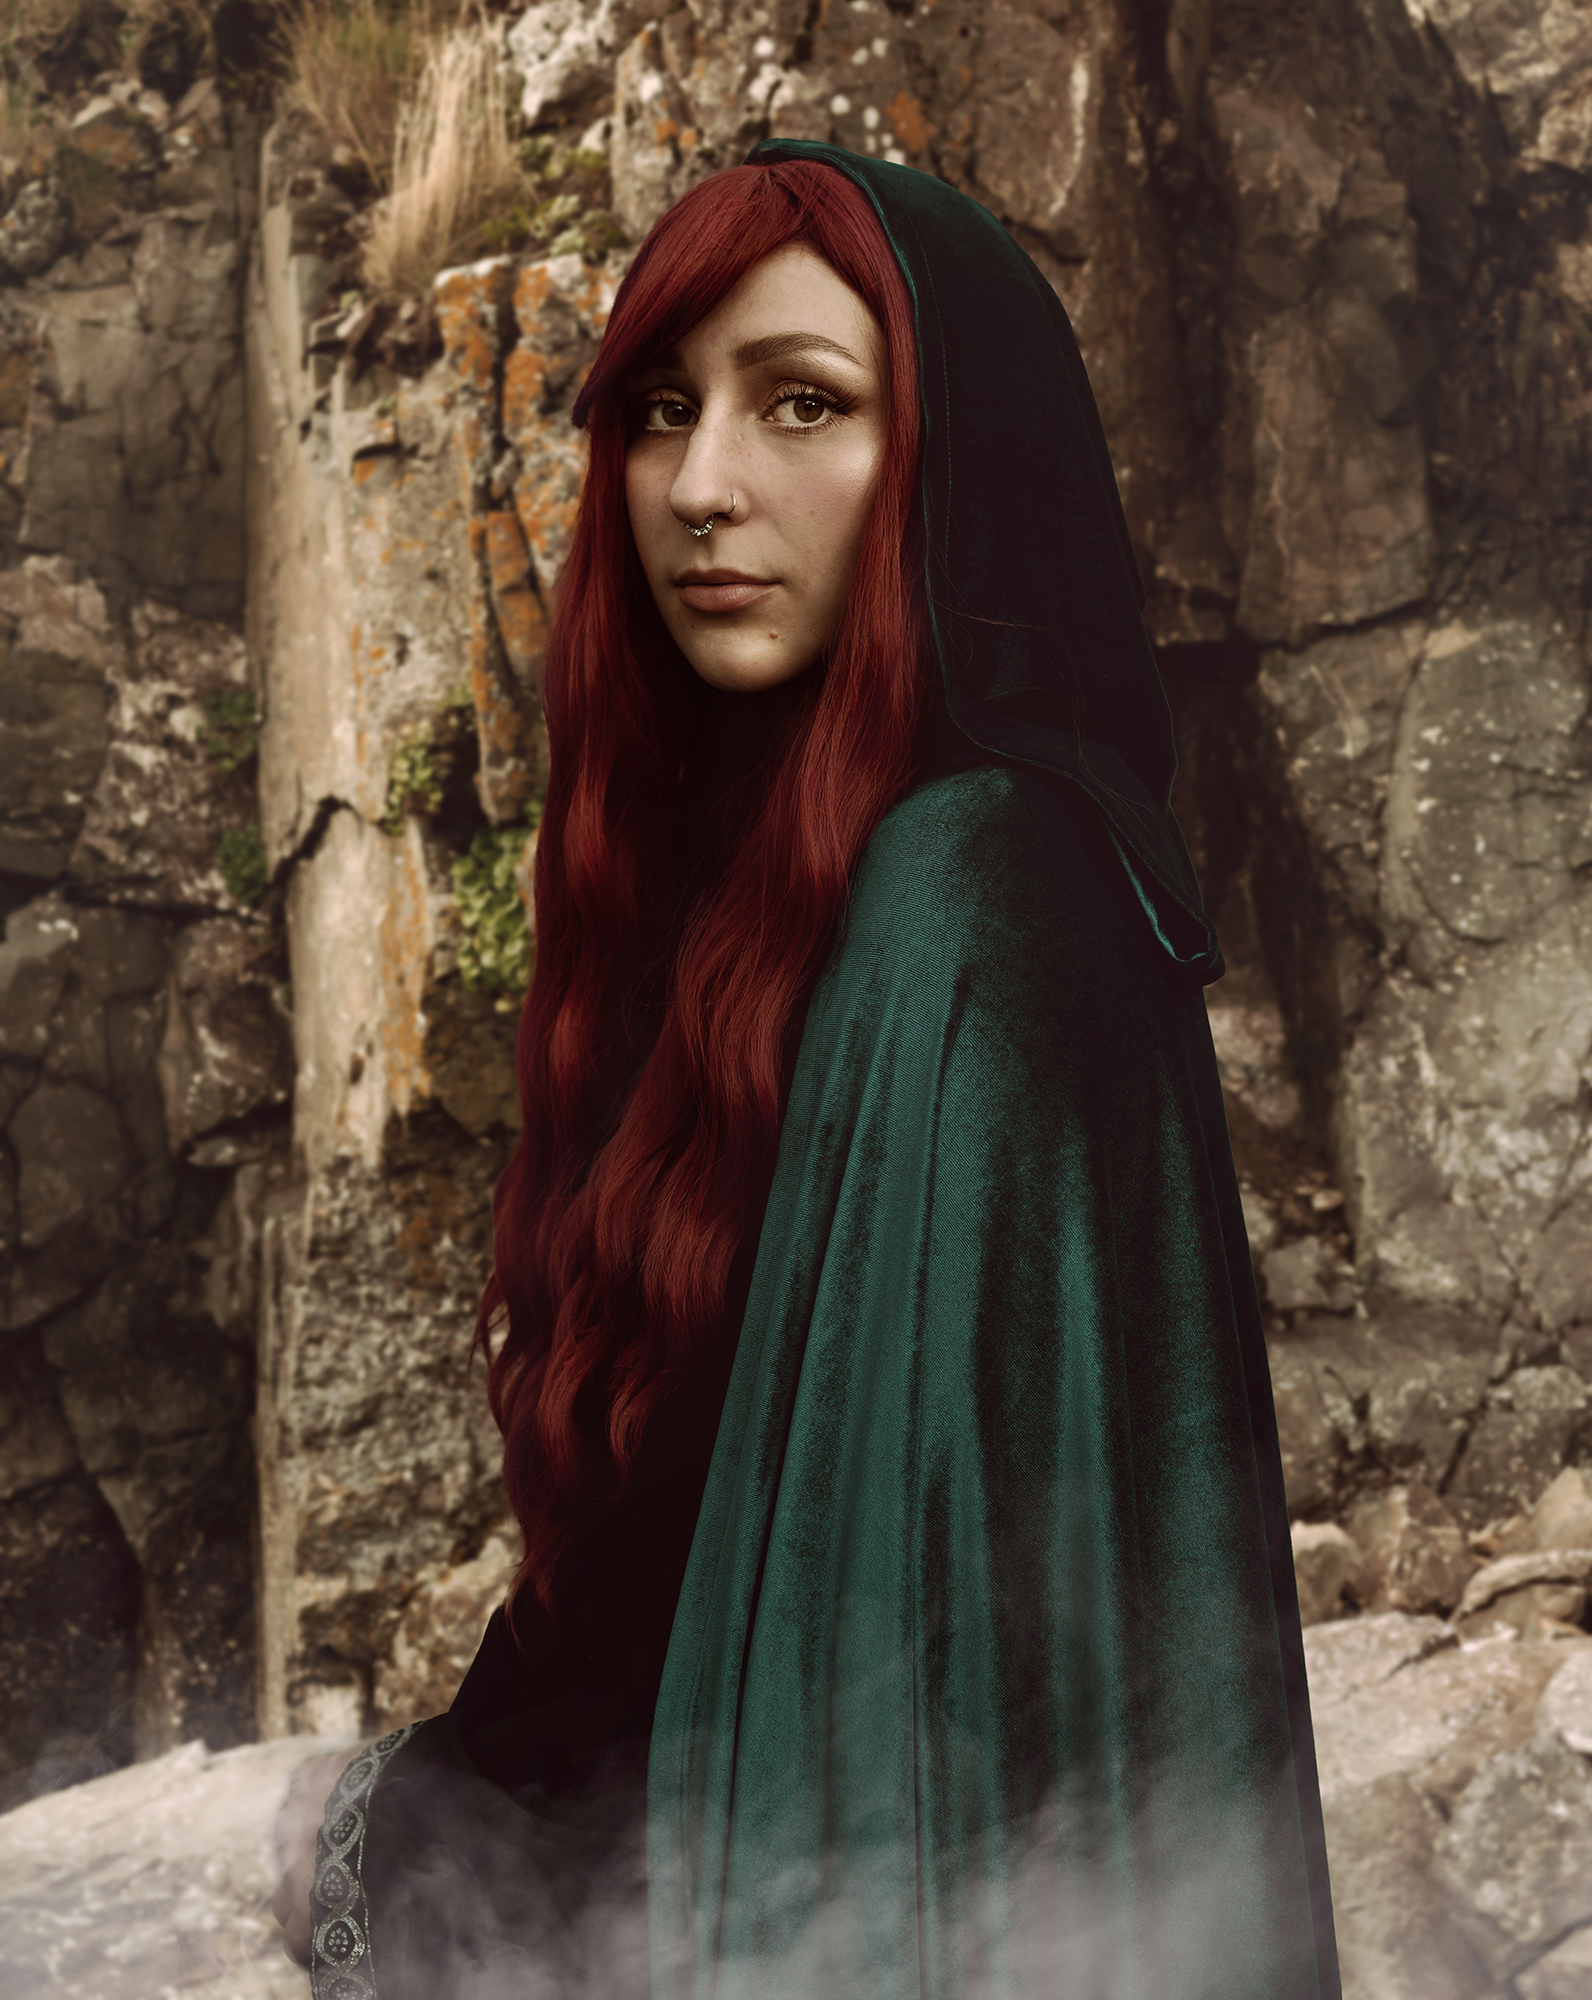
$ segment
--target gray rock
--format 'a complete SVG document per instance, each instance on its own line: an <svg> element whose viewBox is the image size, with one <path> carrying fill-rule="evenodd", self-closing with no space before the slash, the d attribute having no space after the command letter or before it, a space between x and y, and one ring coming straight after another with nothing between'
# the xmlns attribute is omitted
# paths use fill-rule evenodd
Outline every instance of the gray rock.
<svg viewBox="0 0 1592 2000"><path fill-rule="evenodd" d="M1585 780L1577 765L1572 733L1588 698L1586 670L1571 634L1546 620L1502 620L1477 627L1455 618L1433 628L1400 716L1387 803L1383 908L1387 923L1432 972L1473 943L1496 943L1522 934L1572 887L1572 873L1592 856Z"/></svg>
<svg viewBox="0 0 1592 2000"><path fill-rule="evenodd" d="M105 1501L80 1468L0 1500L0 1810L35 1794L113 1769L131 1756L138 1567Z"/></svg>
<svg viewBox="0 0 1592 2000"><path fill-rule="evenodd" d="M226 202L167 208L145 218L127 279L83 287L62 286L34 297L41 366L29 410L29 447L19 539L27 548L62 554L130 595L152 591L200 617L237 616L243 575L243 406L240 328L239 245L230 231L230 190Z"/></svg>
<svg viewBox="0 0 1592 2000"><path fill-rule="evenodd" d="M47 1330L44 1353L58 1375L60 1399L86 1467L110 1504L142 1570L140 1656L134 1711L135 1741L140 1756L158 1754L199 1732L216 1747L246 1739L253 1731L252 1513L254 1477L248 1434L252 1373L246 1352L224 1340L180 1288L182 1258L151 1244L135 1264L120 1265L86 1302L55 1317Z"/></svg>
<svg viewBox="0 0 1592 2000"><path fill-rule="evenodd" d="M1571 1928L1592 1922L1592 1767L1554 1737L1502 1752L1488 1759L1456 1800L1451 1818L1434 1843L1434 1874L1451 1899L1455 1919L1499 1981L1514 1976Z"/></svg>
<svg viewBox="0 0 1592 2000"><path fill-rule="evenodd" d="M154 1994L179 1991L195 2000L231 2000L244 1992L264 2000L308 2000L309 1978L286 1960L269 1904L277 1873L272 1828L293 1771L311 1757L353 1747L349 1739L298 1736L211 1755L196 1741L159 1758L24 1806L0 1819L0 1955L7 1968L7 1994L17 2000L145 2000Z"/></svg>
<svg viewBox="0 0 1592 2000"><path fill-rule="evenodd" d="M1520 1289L1552 1329L1592 1313L1592 1228L1570 1164L1579 1141L1578 1074L1592 1040L1592 957L1584 860L1592 851L1592 787L1577 757L1573 723L1586 699L1586 668L1570 632L1547 611L1486 621L1449 619L1431 629L1397 720L1378 850L1378 923L1409 960L1373 993L1344 1060L1334 1103L1334 1143L1364 1279L1417 1298L1508 1307Z"/></svg>
<svg viewBox="0 0 1592 2000"><path fill-rule="evenodd" d="M503 1600L523 1555L523 1539L512 1521L487 1537L474 1558L420 1575L398 1623L388 1656L377 1665L373 1692L374 1726L386 1730L449 1708L476 1653L488 1620Z"/></svg>
<svg viewBox="0 0 1592 2000"><path fill-rule="evenodd" d="M0 221L0 271L15 278L34 278L46 271L63 252L71 236L71 206L59 180L52 175L25 183Z"/></svg>
<svg viewBox="0 0 1592 2000"><path fill-rule="evenodd" d="M1360 622L1423 597L1435 557L1423 454L1412 419L1411 388L1396 347L1393 326L1416 292L1413 226L1403 188L1389 172L1371 137L1351 156L1339 130L1300 117L1292 91L1236 65L1219 67L1206 84L1225 198L1236 220L1236 257L1247 287L1244 333L1248 397L1230 418L1229 461L1248 475L1251 499L1243 515L1229 501L1228 537L1241 527L1243 579L1237 612L1243 629L1262 640L1297 644L1319 626ZM1336 216L1342 208L1356 211L1355 254L1332 257L1327 246L1350 236Z"/></svg>
<svg viewBox="0 0 1592 2000"><path fill-rule="evenodd" d="M1454 1630L1440 1618L1383 1612L1313 1629L1304 1636L1304 1647L1313 1713L1320 1715L1368 1689L1376 1689L1402 1670L1413 1667L1458 1644Z"/></svg>
<svg viewBox="0 0 1592 2000"><path fill-rule="evenodd" d="M1466 1646L1456 1645L1453 1629L1432 1621L1402 1621L1428 1633L1429 1657L1407 1662L1332 1701L1317 1722L1317 1754L1324 1797L1397 1773L1408 1775L1425 1795L1451 1804L1487 1758L1532 1740L1541 1692L1567 1656L1564 1640L1489 1639ZM1343 1620L1312 1627L1307 1636L1307 1663L1334 1665L1329 1641L1367 1622L1382 1624L1396 1613L1374 1620Z"/></svg>
<svg viewBox="0 0 1592 2000"><path fill-rule="evenodd" d="M49 878L61 873L82 823L86 799L97 780L110 738L107 723L108 695L103 668L97 661L58 653L34 651L6 638L0 627L0 867L11 873Z"/></svg>
<svg viewBox="0 0 1592 2000"><path fill-rule="evenodd" d="M7 1133L17 1157L20 1239L24 1248L37 1249L65 1227L84 1219L125 1190L136 1163L116 1108L108 1098L78 1082L41 1083L23 1100L11 1118Z"/></svg>
<svg viewBox="0 0 1592 2000"><path fill-rule="evenodd" d="M1486 1565L1471 1580L1455 1614L1456 1625L1465 1637L1512 1628L1528 1638L1576 1634L1586 1611L1592 1571L1592 1549L1551 1551L1504 1558Z"/></svg>
<svg viewBox="0 0 1592 2000"><path fill-rule="evenodd" d="M1444 1484L1461 1443L1486 1394L1489 1371L1497 1346L1492 1322L1469 1314L1384 1301L1372 1308L1371 1323L1375 1349L1369 1392L1367 1423L1370 1446L1385 1464L1448 1494Z"/></svg>
<svg viewBox="0 0 1592 2000"><path fill-rule="evenodd" d="M639 32L624 50L614 72L614 105L609 150L613 212L634 241L639 242L660 214L716 165L714 153L698 142L695 114L685 89L696 57L696 25L689 10L677 10Z"/></svg>
<svg viewBox="0 0 1592 2000"><path fill-rule="evenodd" d="M1584 1928L1573 1933L1517 1975L1514 1983L1522 2000L1587 2000L1592 1993L1592 1928Z"/></svg>
<svg viewBox="0 0 1592 2000"><path fill-rule="evenodd" d="M1280 1311L1350 1311L1355 1303L1352 1269L1343 1262L1331 1245L1317 1237L1305 1236L1285 1246L1267 1251L1261 1259L1261 1273L1267 1302Z"/></svg>
<svg viewBox="0 0 1592 2000"><path fill-rule="evenodd" d="M159 1069L167 1135L177 1153L219 1125L286 1103L292 1087L294 1071L291 1029L267 963L272 941L263 928L220 917L182 931L174 948Z"/></svg>
<svg viewBox="0 0 1592 2000"><path fill-rule="evenodd" d="M1294 1523L1291 1532L1293 1559L1298 1593L1301 1624L1308 1627L1340 1617L1357 1606L1366 1594L1363 1559L1357 1544L1338 1525Z"/></svg>
<svg viewBox="0 0 1592 2000"><path fill-rule="evenodd" d="M41 1058L49 1044L51 1023L75 957L79 934L76 916L60 898L50 897L24 906L7 917L5 941L0 947L0 1050L20 1058Z"/></svg>
<svg viewBox="0 0 1592 2000"><path fill-rule="evenodd" d="M1345 2000L1494 2000L1496 1989L1479 1955L1454 1925L1450 1909L1431 1872L1433 1840L1442 1822L1413 1784L1400 1773L1334 1795L1323 1807L1335 1925Z"/></svg>
<svg viewBox="0 0 1592 2000"><path fill-rule="evenodd" d="M1425 622L1389 624L1347 637L1329 637L1296 653L1270 652L1264 658L1258 684L1263 724L1274 732L1292 804L1320 854L1335 872L1346 904L1356 917L1374 919L1378 914L1384 813L1400 710L1419 662Z"/></svg>
<svg viewBox="0 0 1592 2000"><path fill-rule="evenodd" d="M245 767L251 755L254 730L243 639L229 626L185 616L165 606L149 602L133 608L130 648L110 662L110 743L69 864L78 891L125 904L194 909L238 909L217 861L223 834L255 821L254 795Z"/></svg>
<svg viewBox="0 0 1592 2000"><path fill-rule="evenodd" d="M547 0L524 13L508 32L508 52L523 80L522 115L528 125L534 125L548 109L603 91L611 84L614 61L643 25L663 10L663 0Z"/></svg>
<svg viewBox="0 0 1592 2000"><path fill-rule="evenodd" d="M1584 166L1587 158L1586 70L1592 63L1587 25L1574 11L1562 17L1530 7L1476 4L1476 0L1440 0L1430 18L1444 45L1467 80L1494 100L1509 140L1526 158Z"/></svg>
<svg viewBox="0 0 1592 2000"><path fill-rule="evenodd" d="M1367 1393L1370 1375L1365 1337L1353 1321L1302 1321L1287 1335L1278 1335L1268 1342L1273 1397L1290 1514L1311 1513L1332 1502L1349 1458L1364 1447L1364 1427L1357 1406Z"/></svg>
<svg viewBox="0 0 1592 2000"><path fill-rule="evenodd" d="M1346 1516L1346 1527L1361 1551L1364 1600L1368 1608L1446 1614L1454 1611L1476 1566L1458 1522L1431 1489L1416 1483L1362 1496Z"/></svg>
<svg viewBox="0 0 1592 2000"><path fill-rule="evenodd" d="M1574 1371L1561 1365L1519 1369L1492 1390L1488 1404L1474 1426L1446 1496L1459 1518L1471 1527L1512 1515L1535 1501L1549 1478L1562 1466L1569 1440L1588 1405L1588 1387Z"/></svg>
<svg viewBox="0 0 1592 2000"><path fill-rule="evenodd" d="M489 1253L490 1190L505 1157L499 1143L468 1140L444 1113L435 1110L392 1135L378 1170L344 1158L282 1198L265 1220L258 1414L262 1507L270 1521L271 1555L262 1588L262 1726L280 1729L294 1718L354 1713L357 1684L387 1658L417 1582L471 1552L502 1519L501 1440L486 1405L481 1372L464 1366Z"/></svg>
<svg viewBox="0 0 1592 2000"><path fill-rule="evenodd" d="M1558 1736L1567 1748L1580 1755L1592 1756L1592 1646L1577 1645L1546 1686L1537 1711L1538 1726L1541 1731Z"/></svg>
<svg viewBox="0 0 1592 2000"><path fill-rule="evenodd" d="M79 1464L78 1448L63 1418L53 1384L33 1342L17 1342L0 1349L0 1502L71 1473Z"/></svg>
<svg viewBox="0 0 1592 2000"><path fill-rule="evenodd" d="M1500 1537L1496 1553L1502 1557L1537 1550L1592 1548L1592 1479L1582 1467L1568 1465L1550 1482L1526 1517Z"/></svg>

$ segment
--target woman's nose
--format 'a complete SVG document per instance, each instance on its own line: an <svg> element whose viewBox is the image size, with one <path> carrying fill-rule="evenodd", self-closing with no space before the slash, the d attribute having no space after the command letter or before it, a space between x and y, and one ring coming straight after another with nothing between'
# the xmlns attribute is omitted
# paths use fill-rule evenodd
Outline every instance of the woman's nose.
<svg viewBox="0 0 1592 2000"><path fill-rule="evenodd" d="M694 426L668 498L677 518L698 523L711 513L728 513L732 489L738 493L745 483L732 426L705 415Z"/></svg>

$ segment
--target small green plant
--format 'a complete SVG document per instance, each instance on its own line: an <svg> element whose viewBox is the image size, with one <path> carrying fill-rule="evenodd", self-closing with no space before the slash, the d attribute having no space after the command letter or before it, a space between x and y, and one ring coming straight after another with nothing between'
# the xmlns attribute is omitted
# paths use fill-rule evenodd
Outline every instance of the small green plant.
<svg viewBox="0 0 1592 2000"><path fill-rule="evenodd" d="M252 908L262 900L269 886L270 878L263 836L257 824L251 823L224 831L217 846L216 864L229 894L241 905Z"/></svg>
<svg viewBox="0 0 1592 2000"><path fill-rule="evenodd" d="M530 971L530 937L517 877L529 835L541 821L540 798L532 801L524 824L502 829L484 829L477 833L467 854L453 864L452 881L463 934L458 957L461 980L467 991L493 993L498 1011L507 1013L528 984Z"/></svg>
<svg viewBox="0 0 1592 2000"><path fill-rule="evenodd" d="M607 186L608 163L605 155L595 150L565 147L542 135L533 135L519 142L517 156L527 198L497 211L481 225L481 247L492 254L528 249L547 255L577 254L596 262L610 249L626 247L629 239L612 215L599 204Z"/></svg>
<svg viewBox="0 0 1592 2000"><path fill-rule="evenodd" d="M382 826L390 835L400 833L405 815L413 812L428 816L440 810L444 800L444 788L438 768L433 730L429 721L414 728L395 750L390 768Z"/></svg>
<svg viewBox="0 0 1592 2000"><path fill-rule="evenodd" d="M203 752L218 765L224 774L230 775L242 768L255 755L259 731L259 719L252 691L246 688L228 688L211 695L204 704L205 720L199 739Z"/></svg>

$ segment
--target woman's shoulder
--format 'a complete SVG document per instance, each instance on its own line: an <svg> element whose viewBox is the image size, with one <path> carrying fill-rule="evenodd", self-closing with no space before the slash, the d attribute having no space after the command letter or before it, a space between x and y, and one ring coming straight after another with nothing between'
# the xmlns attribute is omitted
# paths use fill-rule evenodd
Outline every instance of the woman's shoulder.
<svg viewBox="0 0 1592 2000"><path fill-rule="evenodd" d="M982 969L1019 962L1041 980L1105 959L1149 966L1155 957L1153 941L1103 821L1087 795L1066 780L1003 764L988 764L932 778L908 794L879 822L857 871L845 936L845 953L854 960L891 960L921 976L934 967L947 976L977 982Z"/></svg>

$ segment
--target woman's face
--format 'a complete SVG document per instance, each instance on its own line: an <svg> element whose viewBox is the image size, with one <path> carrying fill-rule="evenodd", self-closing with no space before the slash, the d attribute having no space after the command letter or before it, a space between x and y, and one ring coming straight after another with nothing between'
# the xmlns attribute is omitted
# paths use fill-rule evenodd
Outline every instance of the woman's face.
<svg viewBox="0 0 1592 2000"><path fill-rule="evenodd" d="M886 423L883 336L868 307L812 249L794 242L760 260L715 309L630 384L632 433L625 464L629 519L647 580L665 624L698 675L725 692L755 692L787 682L816 663L838 631L883 461ZM683 523L700 528L711 513L711 533L694 537Z"/></svg>

